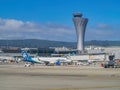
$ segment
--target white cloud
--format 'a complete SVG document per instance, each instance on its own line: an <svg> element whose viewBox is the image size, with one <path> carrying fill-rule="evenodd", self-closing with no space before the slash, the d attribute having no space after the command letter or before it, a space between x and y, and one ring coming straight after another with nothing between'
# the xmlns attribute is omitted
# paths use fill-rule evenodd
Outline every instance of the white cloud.
<svg viewBox="0 0 120 90"><path fill-rule="evenodd" d="M101 23L97 24L97 28L104 29L110 27L106 24Z"/></svg>
<svg viewBox="0 0 120 90"><path fill-rule="evenodd" d="M42 39L51 40L64 41L68 41L72 42L76 41L76 32L74 26L70 27L64 25L52 23L46 23L44 24L36 23L28 21L25 22L20 20L10 19L4 19L0 18L0 39ZM119 40L120 36L119 34L120 32L120 25L115 25L103 24L101 23L93 26L89 26L89 24L86 29L85 40Z"/></svg>
<svg viewBox="0 0 120 90"><path fill-rule="evenodd" d="M20 20L10 19L4 19L0 18L0 39L42 39L53 40L68 41L75 40L73 39L75 38L70 36L74 36L75 30L74 32L73 28L70 28L70 27L58 24L49 23L43 24L30 22L28 21L24 22Z"/></svg>
<svg viewBox="0 0 120 90"><path fill-rule="evenodd" d="M21 21L16 20L12 19L0 19L0 30L10 30L8 29L16 30L23 26L25 24Z"/></svg>
<svg viewBox="0 0 120 90"><path fill-rule="evenodd" d="M120 34L119 36L120 30L120 25L115 25L103 24L99 23L101 24L98 24L93 27L89 27L87 31L86 32L86 40L120 40L119 37L120 39Z"/></svg>

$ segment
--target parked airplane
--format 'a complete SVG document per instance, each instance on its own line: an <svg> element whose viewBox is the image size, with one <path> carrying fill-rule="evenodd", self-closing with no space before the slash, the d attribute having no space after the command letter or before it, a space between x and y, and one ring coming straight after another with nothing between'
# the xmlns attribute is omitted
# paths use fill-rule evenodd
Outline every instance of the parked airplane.
<svg viewBox="0 0 120 90"><path fill-rule="evenodd" d="M72 61L68 59L63 57L40 57L32 58L32 57L28 55L26 51L22 51L23 60L27 62L31 62L31 66L32 65L35 63L37 63L49 65L61 65L61 63L67 64L71 62ZM30 65L26 63L25 66L30 66Z"/></svg>
<svg viewBox="0 0 120 90"><path fill-rule="evenodd" d="M45 62L46 65L58 65L71 63L71 60L68 59L64 57L39 57L39 60Z"/></svg>
<svg viewBox="0 0 120 90"><path fill-rule="evenodd" d="M27 52L23 50L22 52L23 60L23 61L27 62L25 65L25 67L29 66L30 67L32 65L34 65L34 63L44 64L44 62L39 60L38 58L33 58L27 54ZM32 64L27 63L30 62Z"/></svg>

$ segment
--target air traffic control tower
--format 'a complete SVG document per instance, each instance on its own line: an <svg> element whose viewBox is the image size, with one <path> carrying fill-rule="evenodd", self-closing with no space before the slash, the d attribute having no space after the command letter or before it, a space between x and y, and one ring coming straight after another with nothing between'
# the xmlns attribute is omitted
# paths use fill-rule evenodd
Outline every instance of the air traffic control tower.
<svg viewBox="0 0 120 90"><path fill-rule="evenodd" d="M77 49L79 54L84 52L84 43L85 31L88 20L87 18L82 18L82 14L80 13L74 13L73 16L74 16L73 21L75 26L77 37Z"/></svg>

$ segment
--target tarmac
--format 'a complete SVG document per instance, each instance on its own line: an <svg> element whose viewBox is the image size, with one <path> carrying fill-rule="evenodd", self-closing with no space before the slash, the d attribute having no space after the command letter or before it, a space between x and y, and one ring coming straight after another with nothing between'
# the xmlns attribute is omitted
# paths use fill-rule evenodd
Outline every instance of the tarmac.
<svg viewBox="0 0 120 90"><path fill-rule="evenodd" d="M120 68L114 69L116 68L110 68L106 69L101 67L97 67L81 66L42 66L38 65L31 67L24 67L24 65L14 64L8 64L4 65L0 65L0 90L120 90Z"/></svg>

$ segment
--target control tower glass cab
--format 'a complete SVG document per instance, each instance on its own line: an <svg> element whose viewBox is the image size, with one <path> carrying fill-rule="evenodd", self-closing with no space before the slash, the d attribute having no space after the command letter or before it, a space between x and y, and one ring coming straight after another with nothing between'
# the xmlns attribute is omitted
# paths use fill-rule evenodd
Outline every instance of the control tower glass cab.
<svg viewBox="0 0 120 90"><path fill-rule="evenodd" d="M74 13L73 16L73 20L76 31L77 37L77 47L78 53L83 52L84 52L84 43L85 31L88 20L87 18L82 18L82 14L80 13Z"/></svg>

